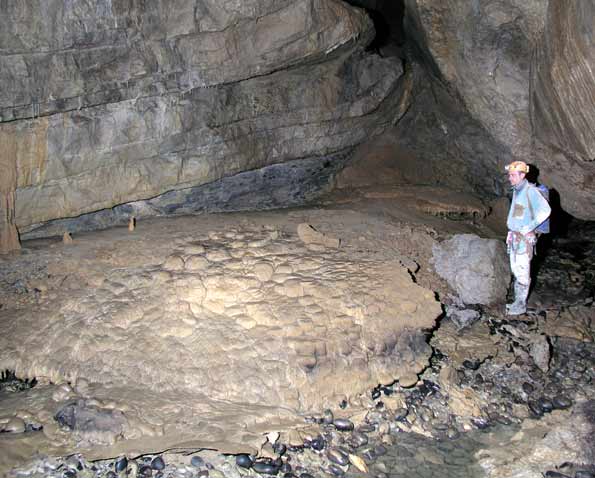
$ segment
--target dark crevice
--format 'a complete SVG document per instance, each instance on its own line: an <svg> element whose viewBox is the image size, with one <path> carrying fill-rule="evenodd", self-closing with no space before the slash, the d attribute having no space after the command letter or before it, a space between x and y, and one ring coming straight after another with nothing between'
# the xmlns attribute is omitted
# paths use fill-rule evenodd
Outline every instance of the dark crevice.
<svg viewBox="0 0 595 478"><path fill-rule="evenodd" d="M343 0L349 4L366 10L373 22L376 32L376 36L366 50L381 53L392 46L395 47L402 47L406 41L406 35L403 26L405 7L403 0Z"/></svg>

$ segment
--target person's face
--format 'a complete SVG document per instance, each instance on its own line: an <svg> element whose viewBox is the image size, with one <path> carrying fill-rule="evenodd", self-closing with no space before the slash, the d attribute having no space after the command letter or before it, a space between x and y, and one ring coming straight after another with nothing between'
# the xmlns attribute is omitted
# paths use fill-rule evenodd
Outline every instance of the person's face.
<svg viewBox="0 0 595 478"><path fill-rule="evenodd" d="M525 177L525 173L517 171L512 171L508 173L508 177L509 181L512 186L515 186L522 182Z"/></svg>

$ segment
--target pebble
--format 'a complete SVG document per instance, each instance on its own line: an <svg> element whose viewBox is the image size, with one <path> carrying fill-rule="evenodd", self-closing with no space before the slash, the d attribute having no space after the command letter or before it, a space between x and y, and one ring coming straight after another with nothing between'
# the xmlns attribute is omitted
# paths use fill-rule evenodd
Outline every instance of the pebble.
<svg viewBox="0 0 595 478"><path fill-rule="evenodd" d="M354 445L356 448L368 444L369 440L367 436L363 433L356 431L352 433L351 437L351 441Z"/></svg>
<svg viewBox="0 0 595 478"><path fill-rule="evenodd" d="M165 467L165 463L162 457L158 456L152 460L150 465L153 470L157 470L159 471L164 469Z"/></svg>
<svg viewBox="0 0 595 478"><path fill-rule="evenodd" d="M552 401L544 397L542 397L538 399L539 404L544 413L548 413L552 411L554 409Z"/></svg>
<svg viewBox="0 0 595 478"><path fill-rule="evenodd" d="M366 423L362 424L363 425L358 426L357 431L361 433L369 433L374 432L376 428L375 427L374 425Z"/></svg>
<svg viewBox="0 0 595 478"><path fill-rule="evenodd" d="M119 473L127 469L128 464L128 460L126 456L123 456L116 460L114 466L116 473Z"/></svg>
<svg viewBox="0 0 595 478"><path fill-rule="evenodd" d="M283 456L286 452L287 451L287 447L285 444L276 442L274 446L273 444L273 449L279 456Z"/></svg>
<svg viewBox="0 0 595 478"><path fill-rule="evenodd" d="M556 396L552 401L552 406L556 409L565 409L569 408L572 404L572 400L564 395L559 395L561 396Z"/></svg>
<svg viewBox="0 0 595 478"><path fill-rule="evenodd" d="M474 426L481 430L487 429L491 425L489 421L484 418L472 418L471 421L472 422Z"/></svg>
<svg viewBox="0 0 595 478"><path fill-rule="evenodd" d="M190 463L193 467L199 468L204 466L205 464L203 458L197 455L196 455L191 458Z"/></svg>
<svg viewBox="0 0 595 478"><path fill-rule="evenodd" d="M387 448L380 444L374 448L374 454L377 456L382 456L386 454L387 452Z"/></svg>
<svg viewBox="0 0 595 478"><path fill-rule="evenodd" d="M279 471L279 467L273 464L266 462L254 462L252 466L253 470L260 474L277 475Z"/></svg>
<svg viewBox="0 0 595 478"><path fill-rule="evenodd" d="M333 421L333 423L336 429L340 431L350 431L354 430L354 426L353 422L348 419L344 419L338 418Z"/></svg>
<svg viewBox="0 0 595 478"><path fill-rule="evenodd" d="M327 455L328 459L334 463L343 466L347 465L349 463L349 459L348 454L339 449L335 448L328 449Z"/></svg>
<svg viewBox="0 0 595 478"><path fill-rule="evenodd" d="M337 476L342 476L346 473L345 472L343 469L336 465L332 464L330 464L328 468L328 470L332 475Z"/></svg>
<svg viewBox="0 0 595 478"><path fill-rule="evenodd" d="M138 476L145 477L151 477L153 472L153 470L150 465L141 465L138 470Z"/></svg>
<svg viewBox="0 0 595 478"><path fill-rule="evenodd" d="M252 459L249 455L245 454L239 454L241 455L237 455L235 461L237 466L248 469L252 467L253 463Z"/></svg>
<svg viewBox="0 0 595 478"><path fill-rule="evenodd" d="M549 470L551 471L547 471L544 475L545 478L572 478L567 475L554 471Z"/></svg>
<svg viewBox="0 0 595 478"><path fill-rule="evenodd" d="M591 472L586 470L578 470L580 471L576 471L575 476L574 478L595 478L595 472Z"/></svg>
<svg viewBox="0 0 595 478"><path fill-rule="evenodd" d="M310 444L311 448L317 451L320 451L324 449L326 445L326 443L323 437L319 435L313 439Z"/></svg>

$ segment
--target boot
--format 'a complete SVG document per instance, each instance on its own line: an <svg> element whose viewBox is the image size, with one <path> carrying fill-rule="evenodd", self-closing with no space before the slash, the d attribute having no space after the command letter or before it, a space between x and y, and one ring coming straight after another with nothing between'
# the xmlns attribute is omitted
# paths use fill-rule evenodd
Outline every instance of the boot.
<svg viewBox="0 0 595 478"><path fill-rule="evenodd" d="M512 304L507 304L506 309L507 315L520 315L526 313L526 309L527 299L529 291L529 284L525 285L519 283L516 280L514 284L515 299Z"/></svg>

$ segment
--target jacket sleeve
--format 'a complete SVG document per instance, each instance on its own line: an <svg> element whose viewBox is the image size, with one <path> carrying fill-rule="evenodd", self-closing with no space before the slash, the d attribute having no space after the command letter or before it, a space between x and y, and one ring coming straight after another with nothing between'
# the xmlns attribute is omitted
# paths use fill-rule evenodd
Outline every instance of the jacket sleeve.
<svg viewBox="0 0 595 478"><path fill-rule="evenodd" d="M551 209L549 203L535 187L530 187L527 193L527 198L531 205L533 216L527 224L523 226L520 232L526 234L534 230L547 219L548 219L551 213Z"/></svg>

